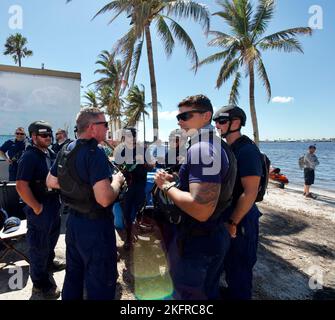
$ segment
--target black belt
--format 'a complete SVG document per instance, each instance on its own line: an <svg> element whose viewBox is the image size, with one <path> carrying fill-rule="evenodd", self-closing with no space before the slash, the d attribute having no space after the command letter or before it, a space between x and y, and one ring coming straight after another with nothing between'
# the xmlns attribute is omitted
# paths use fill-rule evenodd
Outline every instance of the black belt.
<svg viewBox="0 0 335 320"><path fill-rule="evenodd" d="M70 213L71 214L77 217L81 217L90 219L94 220L99 219L111 219L112 217L112 213L107 211L106 209L106 212L93 212L85 213L79 212L71 208Z"/></svg>

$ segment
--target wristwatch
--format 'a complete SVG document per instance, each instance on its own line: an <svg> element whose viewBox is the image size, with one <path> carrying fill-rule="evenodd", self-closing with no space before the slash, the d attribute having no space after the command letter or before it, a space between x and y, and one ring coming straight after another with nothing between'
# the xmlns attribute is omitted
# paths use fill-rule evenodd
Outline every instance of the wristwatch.
<svg viewBox="0 0 335 320"><path fill-rule="evenodd" d="M174 181L172 182L171 182L167 184L163 187L163 190L165 194L167 193L169 189L176 186L176 182Z"/></svg>
<svg viewBox="0 0 335 320"><path fill-rule="evenodd" d="M236 223L231 219L230 218L227 222L229 222L227 223L234 226L237 227L238 224Z"/></svg>

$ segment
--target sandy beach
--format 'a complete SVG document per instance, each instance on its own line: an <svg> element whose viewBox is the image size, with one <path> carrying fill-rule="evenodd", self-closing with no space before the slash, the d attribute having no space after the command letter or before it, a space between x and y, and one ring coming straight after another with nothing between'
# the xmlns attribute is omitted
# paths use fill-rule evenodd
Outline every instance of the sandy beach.
<svg viewBox="0 0 335 320"><path fill-rule="evenodd" d="M260 239L257 263L255 267L253 299L335 299L335 193L313 189L318 196L318 200L305 199L299 189L289 187L282 189L270 184L264 200L259 206L263 215L260 220ZM171 282L167 272L165 256L160 246L159 236L155 231L138 237L133 249L129 252L125 252L122 248L123 240L117 235L120 258L118 265L119 274L116 298L123 300L160 298L171 293ZM32 285L29 275L29 267L27 263L16 255L11 254L6 257L5 263L0 263L0 300L15 300L42 299L38 296L31 296ZM65 240L64 227L66 216L64 216L63 227L56 249L57 258L65 261ZM23 277L21 285L22 289L10 289L11 277L17 273L17 267L21 267ZM65 270L52 274L56 283L61 288L64 280ZM17 244L23 251L27 251L25 241L23 240Z"/></svg>

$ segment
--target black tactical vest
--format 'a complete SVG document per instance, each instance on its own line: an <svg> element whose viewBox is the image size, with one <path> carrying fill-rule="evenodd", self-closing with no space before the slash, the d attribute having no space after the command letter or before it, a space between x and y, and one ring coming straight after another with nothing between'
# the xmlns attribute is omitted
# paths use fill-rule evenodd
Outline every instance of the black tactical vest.
<svg viewBox="0 0 335 320"><path fill-rule="evenodd" d="M76 162L77 155L79 150L86 145L90 146L88 151L92 154L96 152L97 144L96 140L93 139L89 140L78 140L75 146L72 150L68 150L68 146L71 142L64 145L58 155L57 171L59 186L60 184L61 197L64 204L84 215L97 215L97 216L106 214L107 208L104 208L96 202L92 186L82 180L77 173Z"/></svg>

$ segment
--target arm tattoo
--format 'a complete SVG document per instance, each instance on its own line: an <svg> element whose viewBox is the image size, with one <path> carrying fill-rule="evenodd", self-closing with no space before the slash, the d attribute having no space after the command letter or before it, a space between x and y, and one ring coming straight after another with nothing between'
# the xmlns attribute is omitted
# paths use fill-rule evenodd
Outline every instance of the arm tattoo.
<svg viewBox="0 0 335 320"><path fill-rule="evenodd" d="M221 185L216 183L201 183L194 191L192 195L194 197L195 201L199 203L200 204L206 204L210 206L215 208L217 204L219 198L220 190Z"/></svg>

